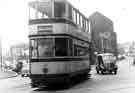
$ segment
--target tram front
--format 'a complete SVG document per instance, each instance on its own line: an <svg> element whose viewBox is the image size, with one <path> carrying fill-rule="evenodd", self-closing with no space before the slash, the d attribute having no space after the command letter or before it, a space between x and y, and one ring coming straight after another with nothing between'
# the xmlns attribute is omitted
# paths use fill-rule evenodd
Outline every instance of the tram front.
<svg viewBox="0 0 135 93"><path fill-rule="evenodd" d="M72 9L69 6L66 0L46 0L43 2L44 1L39 2L39 1L30 2L29 4L32 9L29 9L33 11L35 15L33 19L30 18L29 23L30 32L29 36L30 42L30 72L31 86L33 87L37 87L41 85L48 85L65 81L69 82L71 76L76 75L79 73L84 74L88 74L90 70L89 53L89 38L88 40L89 34L85 33L86 35L82 37L84 34L84 32L77 32L78 26L69 19L72 19L71 16ZM33 18L33 13L32 16Z"/></svg>
<svg viewBox="0 0 135 93"><path fill-rule="evenodd" d="M30 50L31 48L30 55L31 53L30 60L30 77L32 81L33 84L41 85L38 83L53 83L58 81L59 83L63 78L68 76L69 71L68 70L68 65L67 67L66 62L69 61L65 59L67 58L70 51L69 49L68 51L68 45L69 39L64 37L58 36L41 36L35 35L37 36L30 36Z"/></svg>
<svg viewBox="0 0 135 93"><path fill-rule="evenodd" d="M48 0L44 1L37 1L31 2L29 3L30 7L30 17L29 24L30 32L29 36L30 42L30 72L31 86L33 87L37 87L41 85L48 85L52 83L58 83L61 81L66 79L69 75L69 67L67 64L68 58L71 54L72 49L71 42L72 42L71 38L67 35L66 35L62 32L66 31L67 25L68 24L72 23L71 22L65 19L66 15L64 15L64 14L66 10L66 1L64 0Z"/></svg>

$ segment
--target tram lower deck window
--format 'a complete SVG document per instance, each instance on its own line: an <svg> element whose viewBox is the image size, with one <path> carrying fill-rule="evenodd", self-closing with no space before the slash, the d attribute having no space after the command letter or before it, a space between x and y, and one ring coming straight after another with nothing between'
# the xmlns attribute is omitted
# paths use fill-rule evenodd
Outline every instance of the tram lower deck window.
<svg viewBox="0 0 135 93"><path fill-rule="evenodd" d="M68 45L68 39L64 38L56 38L55 41L55 56L67 56L68 55L68 51L67 53L68 49L67 51Z"/></svg>
<svg viewBox="0 0 135 93"><path fill-rule="evenodd" d="M74 56L85 56L89 55L89 52L87 47L82 47L74 45Z"/></svg>

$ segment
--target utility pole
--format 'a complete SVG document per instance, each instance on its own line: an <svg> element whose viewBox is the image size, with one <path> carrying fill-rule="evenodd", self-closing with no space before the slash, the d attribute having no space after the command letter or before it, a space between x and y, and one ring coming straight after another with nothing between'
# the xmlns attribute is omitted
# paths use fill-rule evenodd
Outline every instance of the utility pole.
<svg viewBox="0 0 135 93"><path fill-rule="evenodd" d="M99 33L99 36L101 40L101 52L104 53L104 33Z"/></svg>
<svg viewBox="0 0 135 93"><path fill-rule="evenodd" d="M102 36L101 40L102 46L102 51L104 54L104 40Z"/></svg>
<svg viewBox="0 0 135 93"><path fill-rule="evenodd" d="M2 41L0 36L0 57L1 61L0 59L1 63L1 71L2 69L2 62L3 64L2 59Z"/></svg>
<svg viewBox="0 0 135 93"><path fill-rule="evenodd" d="M3 61L2 60L3 60L2 55L2 48L1 50L1 71L2 69L2 65Z"/></svg>

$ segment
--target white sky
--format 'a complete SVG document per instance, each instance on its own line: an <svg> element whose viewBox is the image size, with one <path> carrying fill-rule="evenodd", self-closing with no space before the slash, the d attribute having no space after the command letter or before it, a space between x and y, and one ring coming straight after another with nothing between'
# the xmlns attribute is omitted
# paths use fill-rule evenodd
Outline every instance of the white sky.
<svg viewBox="0 0 135 93"><path fill-rule="evenodd" d="M88 17L89 16L93 13L93 12L98 11L109 18L114 22L114 30L117 34L118 42L121 43L135 40L135 9L135 4L134 0L69 0L72 4ZM21 42L28 42L28 8L27 8L29 0L1 0L0 3L0 35L2 38L2 40L4 48L6 48L10 45Z"/></svg>

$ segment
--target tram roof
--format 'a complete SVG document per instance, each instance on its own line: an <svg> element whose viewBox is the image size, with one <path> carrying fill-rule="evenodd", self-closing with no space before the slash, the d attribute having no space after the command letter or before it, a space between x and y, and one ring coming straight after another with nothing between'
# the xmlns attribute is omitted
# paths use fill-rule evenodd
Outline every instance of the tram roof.
<svg viewBox="0 0 135 93"><path fill-rule="evenodd" d="M62 2L69 5L69 6L73 8L84 17L85 17L80 11L71 4L67 1L69 0L36 0L38 1L33 1L29 3L29 6L36 9L36 10L40 12L48 15L49 16L53 15L52 14L52 9L53 11L52 7L54 6L52 6L54 2ZM66 7L66 6L65 5L65 7ZM67 10L67 9L66 8L66 10Z"/></svg>

